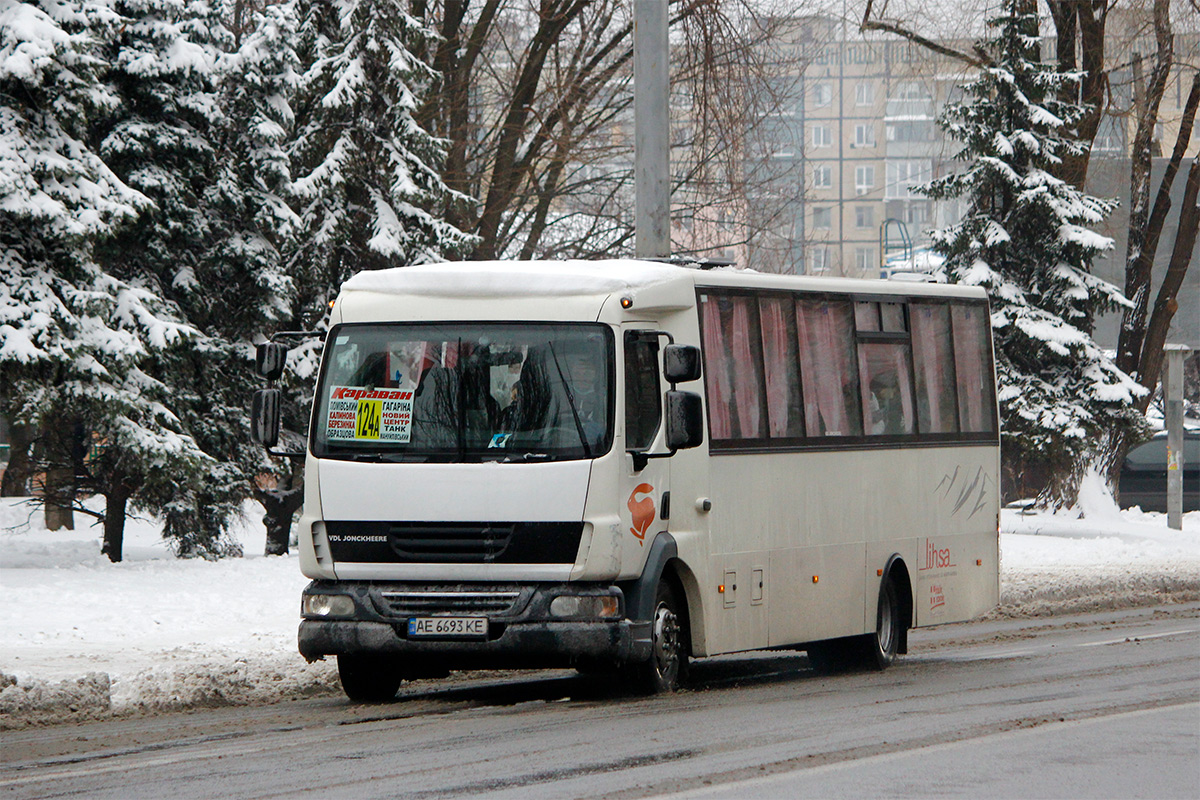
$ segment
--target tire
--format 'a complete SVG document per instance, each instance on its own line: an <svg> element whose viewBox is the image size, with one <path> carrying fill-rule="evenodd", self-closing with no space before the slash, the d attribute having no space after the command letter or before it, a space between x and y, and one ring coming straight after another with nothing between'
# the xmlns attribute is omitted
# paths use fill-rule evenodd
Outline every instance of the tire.
<svg viewBox="0 0 1200 800"><path fill-rule="evenodd" d="M899 642L903 633L899 596L894 582L889 576L881 586L877 609L877 623L875 633L865 635L859 639L860 661L865 668L881 671L891 665L895 659Z"/></svg>
<svg viewBox="0 0 1200 800"><path fill-rule="evenodd" d="M337 655L337 661L340 681L344 692L351 701L358 703L378 704L392 702L403 679L396 664L388 659L366 655Z"/></svg>
<svg viewBox="0 0 1200 800"><path fill-rule="evenodd" d="M645 694L655 694L675 691L686 683L689 657L688 634L684 623L683 608L670 584L661 580L657 588L655 606L651 618L651 656L647 661L631 665L631 677L636 688Z"/></svg>

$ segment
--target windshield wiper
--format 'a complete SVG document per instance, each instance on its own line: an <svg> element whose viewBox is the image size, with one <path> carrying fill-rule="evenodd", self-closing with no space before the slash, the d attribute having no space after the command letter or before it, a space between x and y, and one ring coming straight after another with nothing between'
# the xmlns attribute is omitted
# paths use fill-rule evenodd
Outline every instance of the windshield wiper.
<svg viewBox="0 0 1200 800"><path fill-rule="evenodd" d="M585 458L592 459L592 453L580 417L572 389L566 379L552 342L548 340L547 344L555 364L558 375L566 393L575 426L585 453Z"/></svg>

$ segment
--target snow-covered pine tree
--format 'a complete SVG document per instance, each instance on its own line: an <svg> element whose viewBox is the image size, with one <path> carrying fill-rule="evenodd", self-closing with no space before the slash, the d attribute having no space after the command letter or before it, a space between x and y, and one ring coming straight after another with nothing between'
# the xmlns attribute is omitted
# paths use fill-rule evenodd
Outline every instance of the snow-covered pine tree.
<svg viewBox="0 0 1200 800"><path fill-rule="evenodd" d="M414 53L429 50L424 44L432 34L421 20L409 15L404 0L347 0L339 3L299 0L301 27L298 49L304 69L297 105L297 139L292 150L298 209L308 236L296 256L307 277L306 302L318 321L326 303L345 279L359 270L401 266L456 257L473 245L473 238L443 220L446 204L470 202L446 188L439 174L445 146L416 123L412 116L436 75Z"/></svg>
<svg viewBox="0 0 1200 800"><path fill-rule="evenodd" d="M239 264L227 260L234 236L222 205L233 192L221 183L226 177L215 143L224 121L218 93L216 62L233 40L222 25L218 7L203 0L111 0L120 23L103 29L102 54L109 66L104 78L120 102L91 129L103 159L121 179L151 199L155 206L96 253L104 269L174 303L199 333L188 348L156 360L149 372L171 390L170 407L210 460L208 473L194 480L181 480L159 492L142 492L142 501L164 518L164 533L180 555L214 557L238 552L226 535L229 520L238 513L250 487L236 445L245 439L244 396L232 403L230 381L235 386L246 359L245 348L233 351L227 331L255 314L263 286Z"/></svg>
<svg viewBox="0 0 1200 800"><path fill-rule="evenodd" d="M235 287L242 307L232 310L220 327L230 363L237 368L225 375L226 413L230 422L225 448L241 466L255 499L265 507L266 554L287 554L292 518L302 499L302 463L288 459L272 459L249 439L246 400L259 384L246 356L253 354L251 344L278 330L297 330L301 324L293 319L296 292L286 255L294 253L301 222L289 204L292 195L290 162L286 149L293 131L292 101L298 79L298 60L294 48L297 26L295 3L285 2L249 10L248 33L237 50L223 57L219 65L224 120L220 128L218 170L214 205L220 213L221 235L211 258L224 286ZM303 430L303 410L311 399L311 380L291 381L284 408L289 423ZM273 487L260 479L264 475L274 475ZM287 449L301 450L298 441Z"/></svg>
<svg viewBox="0 0 1200 800"><path fill-rule="evenodd" d="M165 403L170 391L147 373L145 365L174 351L195 334L160 297L104 272L93 260L92 243L112 235L116 226L137 216L148 204L146 198L120 180L85 142L89 122L117 102L96 75L102 63L89 32L117 22L105 5L92 2L20 3L0 0L0 374L2 414L39 432L37 470L66 475L53 502L71 505L81 489L105 495L103 551L114 561L120 560L126 506L141 490L174 478L201 475L204 458Z"/></svg>
<svg viewBox="0 0 1200 800"><path fill-rule="evenodd" d="M958 157L966 168L933 181L924 190L932 199L966 198L967 211L959 223L933 234L935 249L947 258L942 268L948 281L986 287L991 301L1002 425L1002 451L1007 478L1033 468L1046 469L1047 479L1038 501L1054 507L1073 506L1092 445L1101 431L1138 424L1130 403L1143 390L1098 347L1089 333L1099 311L1128 303L1116 287L1090 274L1092 259L1113 243L1089 229L1113 210L1115 202L1088 196L1057 176L1063 157L1083 147L1067 134L1085 109L1062 99L1081 74L1059 72L1054 65L1040 62L1038 22L1034 0L1003 0L1000 15L988 23L994 34L979 45L993 59L965 88L967 99L946 107L940 124L964 146Z"/></svg>

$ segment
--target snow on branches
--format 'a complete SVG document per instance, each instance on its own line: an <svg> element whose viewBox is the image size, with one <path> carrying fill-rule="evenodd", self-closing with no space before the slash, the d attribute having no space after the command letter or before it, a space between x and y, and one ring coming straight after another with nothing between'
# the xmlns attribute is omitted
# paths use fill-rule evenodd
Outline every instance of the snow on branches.
<svg viewBox="0 0 1200 800"><path fill-rule="evenodd" d="M1114 244L1088 227L1102 221L1115 207L1115 202L1087 195L1057 175L1065 157L1083 147L1067 133L1087 109L1070 101L1081 75L1039 61L1036 17L1021 0L1004 0L1000 16L988 22L994 34L979 45L994 57L965 88L966 100L946 107L941 123L962 145L963 170L932 181L922 190L933 199L966 198L967 211L959 222L933 234L935 248L947 258L941 268L948 280L986 287L991 299L1006 462L1012 465L1044 464L1052 477L1041 499L1051 504L1071 504L1083 463L1098 433L1136 423L1131 404L1144 390L1118 367L1091 339L1091 325L1099 312L1128 304L1117 288L1091 274L1091 261Z"/></svg>

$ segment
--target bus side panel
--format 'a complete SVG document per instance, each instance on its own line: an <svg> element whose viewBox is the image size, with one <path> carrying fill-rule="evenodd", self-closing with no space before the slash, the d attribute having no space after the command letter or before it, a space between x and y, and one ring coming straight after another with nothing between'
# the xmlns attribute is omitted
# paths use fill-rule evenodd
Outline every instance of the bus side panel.
<svg viewBox="0 0 1200 800"><path fill-rule="evenodd" d="M774 595L770 632L770 645L777 646L844 636L851 632L858 633L860 613L856 613L863 607L866 587L861 566L864 559L864 544L860 542L777 550L771 554Z"/></svg>
<svg viewBox="0 0 1200 800"><path fill-rule="evenodd" d="M709 654L788 644L873 632L882 573L895 554L903 560L913 592L914 625L966 620L992 609L998 597L996 516L998 505L995 446L941 446L718 455L711 459L713 501L711 579L726 586L725 594L713 597L707 627Z"/></svg>
<svg viewBox="0 0 1200 800"><path fill-rule="evenodd" d="M998 602L998 551L995 534L969 534L954 536L928 537L922 540L917 566L913 567L916 578L914 585L914 628L970 619L994 609Z"/></svg>
<svg viewBox="0 0 1200 800"><path fill-rule="evenodd" d="M915 563L909 565L914 585L914 626L924 626L970 619L993 609L999 602L999 549L998 526L999 509L998 454L994 445L946 449L937 461L930 464L924 476L925 496L929 500L928 517L937 524L925 528Z"/></svg>

